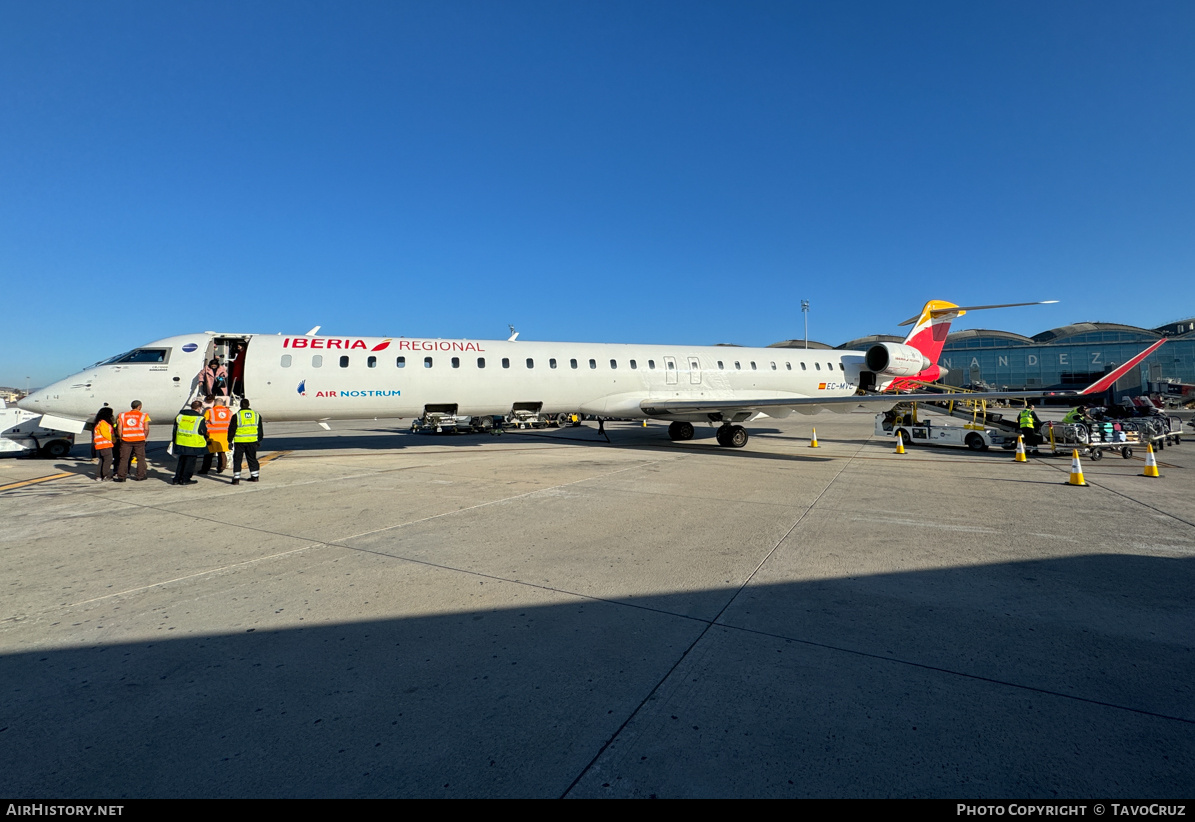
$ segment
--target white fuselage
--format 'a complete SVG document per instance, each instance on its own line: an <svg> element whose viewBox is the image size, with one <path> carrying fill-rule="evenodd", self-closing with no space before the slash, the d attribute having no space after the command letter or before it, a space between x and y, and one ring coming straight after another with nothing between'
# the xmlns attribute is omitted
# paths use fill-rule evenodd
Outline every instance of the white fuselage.
<svg viewBox="0 0 1195 822"><path fill-rule="evenodd" d="M198 377L216 339L235 337L249 342L244 357L244 393L267 421L419 417L430 406L455 405L458 415L508 414L516 404L535 406L544 414L575 412L613 417L644 418L641 403L651 400L734 400L740 398L846 397L856 393L865 356L862 352L815 349L672 346L653 345L360 337L236 335L206 332L163 339L67 378L30 395L21 405L29 410L79 419L89 419L105 402L119 412L140 399L154 423L168 423L197 392ZM669 414L665 419L699 421L710 419L706 414Z"/></svg>

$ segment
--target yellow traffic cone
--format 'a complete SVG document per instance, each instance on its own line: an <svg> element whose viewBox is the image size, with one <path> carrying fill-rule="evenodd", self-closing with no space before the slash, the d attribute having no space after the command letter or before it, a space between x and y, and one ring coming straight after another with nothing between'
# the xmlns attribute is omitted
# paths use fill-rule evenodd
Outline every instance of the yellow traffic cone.
<svg viewBox="0 0 1195 822"><path fill-rule="evenodd" d="M816 430L817 429L813 428L812 438L810 443L808 447L815 448L820 447L817 440L816 434Z"/></svg>
<svg viewBox="0 0 1195 822"><path fill-rule="evenodd" d="M1146 462L1142 476L1156 478L1161 478L1152 446L1152 443L1147 443L1147 451Z"/></svg>
<svg viewBox="0 0 1195 822"><path fill-rule="evenodd" d="M1018 434L1015 457L1015 461L1022 463L1027 462L1027 458L1025 450L1022 436Z"/></svg>
<svg viewBox="0 0 1195 822"><path fill-rule="evenodd" d="M1077 449L1074 449L1070 477L1067 484L1075 486L1087 486L1083 474Z"/></svg>
<svg viewBox="0 0 1195 822"><path fill-rule="evenodd" d="M898 431L896 435L897 443L896 454L905 454L906 452L903 443L903 438L902 434Z"/></svg>

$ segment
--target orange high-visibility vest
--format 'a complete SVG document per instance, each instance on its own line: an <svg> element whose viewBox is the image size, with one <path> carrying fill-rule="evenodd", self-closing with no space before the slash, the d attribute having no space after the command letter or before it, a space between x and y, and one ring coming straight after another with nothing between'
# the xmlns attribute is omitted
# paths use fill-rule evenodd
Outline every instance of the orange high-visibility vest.
<svg viewBox="0 0 1195 822"><path fill-rule="evenodd" d="M207 429L209 436L218 436L222 437L226 436L231 418L233 413L232 409L224 406L214 406L207 411L204 416L207 421Z"/></svg>
<svg viewBox="0 0 1195 822"><path fill-rule="evenodd" d="M113 434L112 426L107 421L101 421L96 423L93 429L93 445L96 450L101 450L114 447Z"/></svg>
<svg viewBox="0 0 1195 822"><path fill-rule="evenodd" d="M131 410L119 414L122 441L133 442L141 442L147 440L147 416L139 410Z"/></svg>

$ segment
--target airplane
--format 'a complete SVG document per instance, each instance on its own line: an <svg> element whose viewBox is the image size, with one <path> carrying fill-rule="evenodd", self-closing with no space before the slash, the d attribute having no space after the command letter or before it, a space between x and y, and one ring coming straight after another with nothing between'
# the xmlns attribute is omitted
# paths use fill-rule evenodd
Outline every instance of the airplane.
<svg viewBox="0 0 1195 822"><path fill-rule="evenodd" d="M941 393L880 394L886 390L942 378L946 371L936 364L952 320L968 311L1044 303L965 306L931 299L918 316L902 323L914 325L903 343L878 342L865 351L812 349L542 342L482 340L316 335L319 325L303 336L202 332L164 338L113 357L37 391L20 402L20 408L43 413L42 426L79 433L102 404L121 411L138 398L153 422L171 424L179 410L197 396L200 370L217 352L242 345L244 391L265 421L326 421L339 419L416 418L432 413L467 416L576 413L612 418L651 419L669 422L668 435L674 442L693 439L696 423L715 427L719 445L743 448L750 437L743 423L764 416L776 418L828 409L846 412L862 404L942 400ZM1077 395L1101 392L1162 344L1162 340ZM968 399L994 400L1043 396L1047 391L969 393Z"/></svg>

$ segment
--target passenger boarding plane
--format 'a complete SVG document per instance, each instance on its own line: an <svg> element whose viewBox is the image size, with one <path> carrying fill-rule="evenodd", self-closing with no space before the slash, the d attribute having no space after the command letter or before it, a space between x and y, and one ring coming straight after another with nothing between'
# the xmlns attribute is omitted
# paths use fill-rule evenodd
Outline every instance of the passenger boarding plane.
<svg viewBox="0 0 1195 822"><path fill-rule="evenodd" d="M543 414L578 413L605 417L667 420L671 440L691 440L696 422L716 427L719 445L742 448L749 438L742 424L763 415L779 418L826 409L847 411L861 404L891 404L895 397L875 392L935 381L946 373L936 364L952 320L971 310L1041 304L1031 303L963 307L933 299L908 324L915 326L902 344L877 343L865 352L813 349L530 342L451 339L332 336L295 336L204 332L162 339L104 361L29 395L19 407L44 414L41 425L78 433L103 403L121 411L137 398L155 423L170 423L198 391L198 373L217 351L242 343L244 392L267 421L318 421L371 418L415 418L431 412L465 416L506 415L518 411ZM1080 393L1103 391L1155 349L1160 342ZM1041 390L971 394L980 400L1042 396ZM902 394L903 401L942 399L941 394Z"/></svg>

